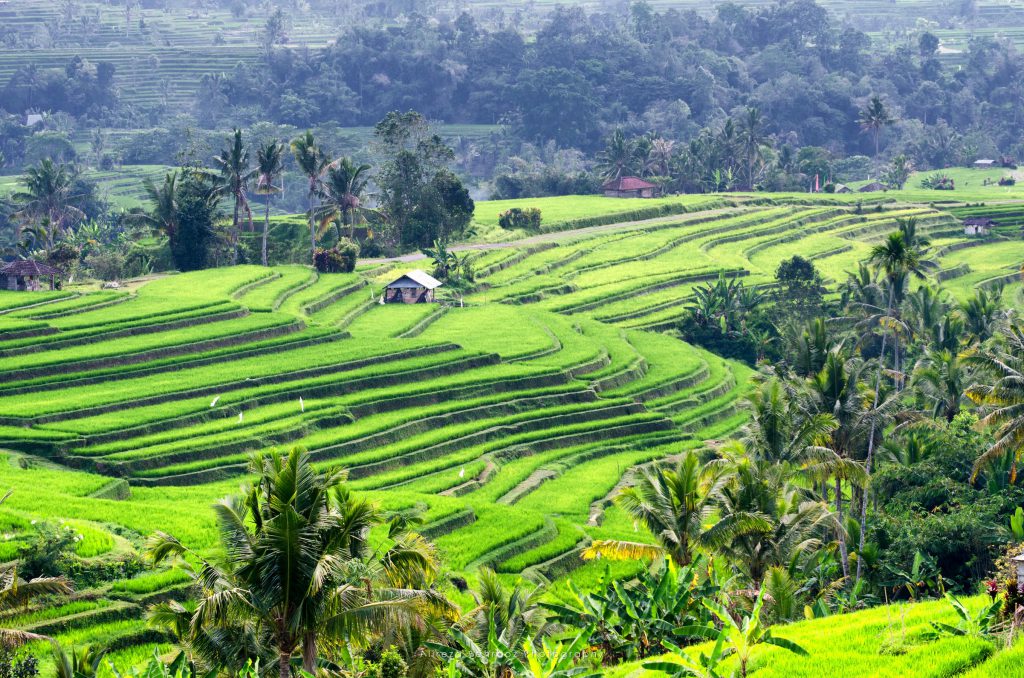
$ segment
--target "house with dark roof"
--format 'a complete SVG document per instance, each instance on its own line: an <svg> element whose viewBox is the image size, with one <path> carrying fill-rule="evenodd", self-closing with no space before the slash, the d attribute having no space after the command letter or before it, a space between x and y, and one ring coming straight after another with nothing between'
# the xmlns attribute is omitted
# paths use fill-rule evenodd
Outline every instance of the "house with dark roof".
<svg viewBox="0 0 1024 678"><path fill-rule="evenodd" d="M657 196L659 186L634 176L624 176L606 182L601 186L604 197L630 198L652 198Z"/></svg>
<svg viewBox="0 0 1024 678"><path fill-rule="evenodd" d="M421 303L434 303L434 290L442 285L441 282L421 270L414 270L404 274L386 286L384 294L381 299L381 303L404 303L408 304Z"/></svg>
<svg viewBox="0 0 1024 678"><path fill-rule="evenodd" d="M66 275L62 270L34 260L16 260L0 266L0 289L15 291L36 291L48 288L52 290L56 289L57 279Z"/></svg>
<svg viewBox="0 0 1024 678"><path fill-rule="evenodd" d="M965 235L988 235L993 227L997 225L995 221L986 217L972 217L963 220Z"/></svg>
<svg viewBox="0 0 1024 678"><path fill-rule="evenodd" d="M887 191L889 187L880 182L874 181L860 187L858 190L860 192L870 192Z"/></svg>

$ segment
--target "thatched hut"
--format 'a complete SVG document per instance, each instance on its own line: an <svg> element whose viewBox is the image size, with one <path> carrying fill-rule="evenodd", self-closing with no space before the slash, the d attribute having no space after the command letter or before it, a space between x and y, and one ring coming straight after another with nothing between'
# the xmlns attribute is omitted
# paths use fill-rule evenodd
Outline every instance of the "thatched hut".
<svg viewBox="0 0 1024 678"><path fill-rule="evenodd" d="M57 286L57 280L65 275L63 271L50 265L32 260L15 260L0 267L0 289L15 291L35 291L47 289L54 290Z"/></svg>

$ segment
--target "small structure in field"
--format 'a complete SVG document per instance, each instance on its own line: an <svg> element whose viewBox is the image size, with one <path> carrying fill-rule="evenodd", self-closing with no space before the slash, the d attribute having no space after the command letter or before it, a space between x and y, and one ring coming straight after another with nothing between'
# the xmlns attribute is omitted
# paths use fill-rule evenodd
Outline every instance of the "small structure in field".
<svg viewBox="0 0 1024 678"><path fill-rule="evenodd" d="M840 184L835 184L834 193L839 194L844 194L853 193L850 187L844 184L838 183Z"/></svg>
<svg viewBox="0 0 1024 678"><path fill-rule="evenodd" d="M382 303L404 303L408 304L421 303L434 303L434 290L443 284L438 280L421 270L414 270L403 275L387 285L382 299Z"/></svg>
<svg viewBox="0 0 1024 678"><path fill-rule="evenodd" d="M658 192L658 186L654 184L634 176L625 176L605 182L602 186L602 192L605 197L630 198L655 198Z"/></svg>
<svg viewBox="0 0 1024 678"><path fill-rule="evenodd" d="M1024 582L1024 553L1011 558L1011 562L1014 564L1016 571L1018 585L1020 582Z"/></svg>
<svg viewBox="0 0 1024 678"><path fill-rule="evenodd" d="M989 218L981 217L972 217L964 220L964 231L965 235L988 235L993 227L997 225L995 221Z"/></svg>
<svg viewBox="0 0 1024 678"><path fill-rule="evenodd" d="M37 291L47 289L52 290L56 289L57 279L66 275L63 271L52 266L32 260L15 260L0 267L0 289L15 291Z"/></svg>
<svg viewBox="0 0 1024 678"><path fill-rule="evenodd" d="M858 190L860 192L870 192L887 191L889 186L877 181L873 181L860 187Z"/></svg>
<svg viewBox="0 0 1024 678"><path fill-rule="evenodd" d="M979 159L973 162L973 167L981 169L984 169L996 167L997 165L996 161L992 159Z"/></svg>

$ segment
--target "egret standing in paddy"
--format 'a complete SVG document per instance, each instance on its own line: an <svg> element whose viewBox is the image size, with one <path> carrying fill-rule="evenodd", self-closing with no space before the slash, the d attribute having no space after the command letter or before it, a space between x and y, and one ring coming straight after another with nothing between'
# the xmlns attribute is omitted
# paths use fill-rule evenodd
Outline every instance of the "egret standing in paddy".
<svg viewBox="0 0 1024 678"><path fill-rule="evenodd" d="M219 395L218 395L211 401L210 406L211 408L215 407L219 400L221 396Z"/></svg>
<svg viewBox="0 0 1024 678"><path fill-rule="evenodd" d="M465 469L464 467L460 469L459 476L460 479L464 478L465 474Z"/></svg>
<svg viewBox="0 0 1024 678"><path fill-rule="evenodd" d="M244 420L243 414L244 413L240 411L238 415L238 421L239 423L243 423L243 418Z"/></svg>
<svg viewBox="0 0 1024 678"><path fill-rule="evenodd" d="M302 397L301 396L299 397L300 411L304 413L304 402Z"/></svg>

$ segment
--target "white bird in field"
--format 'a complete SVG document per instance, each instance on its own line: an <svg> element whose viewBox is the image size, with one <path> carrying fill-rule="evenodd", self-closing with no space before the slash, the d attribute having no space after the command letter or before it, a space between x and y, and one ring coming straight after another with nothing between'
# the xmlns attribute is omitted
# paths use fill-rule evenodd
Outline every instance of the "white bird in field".
<svg viewBox="0 0 1024 678"><path fill-rule="evenodd" d="M465 469L464 467L460 469L459 476L460 479L464 478L465 474Z"/></svg>
<svg viewBox="0 0 1024 678"><path fill-rule="evenodd" d="M219 394L211 401L210 406L211 408L216 406L220 398Z"/></svg>
<svg viewBox="0 0 1024 678"><path fill-rule="evenodd" d="M302 397L300 395L299 400L300 408L301 412L304 412L304 402Z"/></svg>
<svg viewBox="0 0 1024 678"><path fill-rule="evenodd" d="M238 417L238 422L241 423L243 422L243 412L240 411Z"/></svg>

